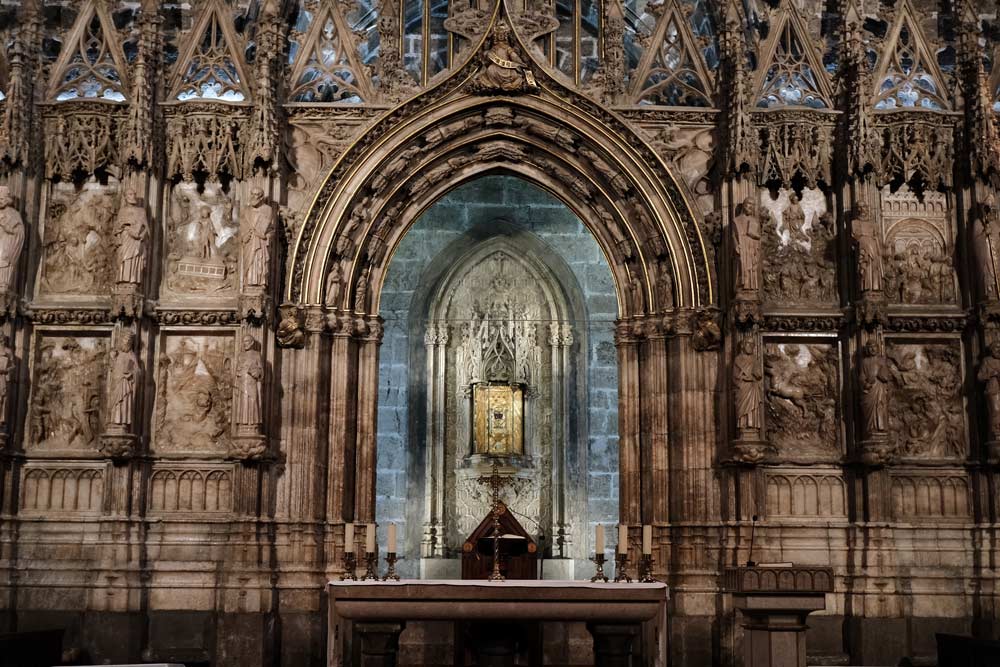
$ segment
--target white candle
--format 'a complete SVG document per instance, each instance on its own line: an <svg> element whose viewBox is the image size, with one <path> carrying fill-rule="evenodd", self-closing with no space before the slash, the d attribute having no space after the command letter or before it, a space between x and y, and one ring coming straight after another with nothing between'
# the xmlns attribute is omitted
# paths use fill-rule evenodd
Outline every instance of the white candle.
<svg viewBox="0 0 1000 667"><path fill-rule="evenodd" d="M376 525L373 523L368 523L366 529L366 553L376 553Z"/></svg>
<svg viewBox="0 0 1000 667"><path fill-rule="evenodd" d="M345 551L354 551L355 528L354 523L346 523L345 526Z"/></svg>
<svg viewBox="0 0 1000 667"><path fill-rule="evenodd" d="M605 547L605 532L603 524L597 524L596 527L595 552L599 555L604 553Z"/></svg>
<svg viewBox="0 0 1000 667"><path fill-rule="evenodd" d="M652 525L644 525L642 531L642 551L643 555L651 555L652 551Z"/></svg>
<svg viewBox="0 0 1000 667"><path fill-rule="evenodd" d="M627 525L619 524L618 529L618 539L617 552L620 554L627 554L628 550L628 529Z"/></svg>
<svg viewBox="0 0 1000 667"><path fill-rule="evenodd" d="M395 553L397 544L396 543L397 534L396 533L396 526L393 522L388 525L388 549L387 547L388 552Z"/></svg>

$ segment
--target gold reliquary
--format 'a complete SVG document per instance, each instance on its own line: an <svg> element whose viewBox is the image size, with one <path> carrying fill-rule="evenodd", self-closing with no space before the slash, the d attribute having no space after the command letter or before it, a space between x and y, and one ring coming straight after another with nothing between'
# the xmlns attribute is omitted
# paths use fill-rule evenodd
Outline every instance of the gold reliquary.
<svg viewBox="0 0 1000 667"><path fill-rule="evenodd" d="M474 385L473 400L473 450L475 454L495 456L519 456L523 454L523 389L520 385L478 383Z"/></svg>

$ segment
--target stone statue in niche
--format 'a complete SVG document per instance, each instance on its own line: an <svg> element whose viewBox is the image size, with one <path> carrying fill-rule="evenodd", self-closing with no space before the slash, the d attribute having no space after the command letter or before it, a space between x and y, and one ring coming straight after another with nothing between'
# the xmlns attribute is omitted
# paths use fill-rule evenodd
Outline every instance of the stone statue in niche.
<svg viewBox="0 0 1000 667"><path fill-rule="evenodd" d="M122 332L113 355L109 401L108 432L129 432L133 423L139 368L134 351L134 334L130 332Z"/></svg>
<svg viewBox="0 0 1000 667"><path fill-rule="evenodd" d="M854 214L852 225L852 234L857 245L859 281L859 285L862 293L875 292L881 292L883 275L882 264L883 251L878 229L874 218L868 206L864 204L859 204Z"/></svg>
<svg viewBox="0 0 1000 667"><path fill-rule="evenodd" d="M734 236L734 249L736 261L736 286L738 294L742 293L748 296L756 296L760 287L760 262L761 224L756 205L753 199L748 197L742 204L740 212L736 217L733 224Z"/></svg>
<svg viewBox="0 0 1000 667"><path fill-rule="evenodd" d="M961 389L961 351L956 344L895 344L888 347L887 352L891 370L889 425L890 437L898 453L907 458L930 459L954 458L964 456L965 427Z"/></svg>
<svg viewBox="0 0 1000 667"><path fill-rule="evenodd" d="M195 183L182 182L175 186L171 199L171 208L166 236L167 258L164 284L168 292L180 295L213 295L229 293L235 286L240 253L240 231L234 219L232 201L217 183L208 183L200 190Z"/></svg>
<svg viewBox="0 0 1000 667"><path fill-rule="evenodd" d="M15 273L25 237L25 228L21 214L14 206L13 199L7 186L0 186L0 295L9 294L16 288L15 281Z"/></svg>
<svg viewBox="0 0 1000 667"><path fill-rule="evenodd" d="M834 345L782 344L766 344L765 349L765 399L768 441L786 456L828 456L837 454L837 431L836 412L838 389L837 354Z"/></svg>
<svg viewBox="0 0 1000 667"><path fill-rule="evenodd" d="M338 307L341 295L343 276L343 272L341 264L339 260L333 260L326 281L324 293L324 304L328 307Z"/></svg>
<svg viewBox="0 0 1000 667"><path fill-rule="evenodd" d="M860 366L861 404L862 410L864 439L868 439L886 433L886 414L888 403L888 384L891 378L888 365L884 357L880 353L878 345L875 341L870 341L865 344L863 359Z"/></svg>
<svg viewBox="0 0 1000 667"><path fill-rule="evenodd" d="M761 425L760 409L763 397L762 392L762 382L763 376L758 363L755 339L751 333L743 336L733 362L733 373L735 389L735 403L737 423L741 436L752 435L754 439L758 436Z"/></svg>
<svg viewBox="0 0 1000 667"><path fill-rule="evenodd" d="M532 71L521 59L517 51L511 46L509 30L505 22L498 22L493 33L491 47L484 53L482 66L471 87L475 92L486 93L514 93L529 92L537 88Z"/></svg>
<svg viewBox="0 0 1000 667"><path fill-rule="evenodd" d="M124 201L120 209L116 220L115 235L118 247L118 259L117 284L141 285L145 264L146 245L149 233L146 211L142 199L130 188L125 194Z"/></svg>
<svg viewBox="0 0 1000 667"><path fill-rule="evenodd" d="M804 210L800 197L793 192L788 195L786 204L782 207L784 194L771 206L773 224L767 224L763 241L766 270L763 279L764 293L768 300L789 303L828 303L836 300L836 288L834 254L831 242L835 235L832 216L824 212L825 202L820 198L818 204L815 197L811 200L809 214Z"/></svg>
<svg viewBox="0 0 1000 667"><path fill-rule="evenodd" d="M993 301L1000 298L1000 213L997 209L994 197L990 195L986 202L980 205L978 219L973 226L973 245L981 282L981 296L983 300Z"/></svg>
<svg viewBox="0 0 1000 667"><path fill-rule="evenodd" d="M70 449L81 450L95 449L101 430L106 364L106 339L93 337L41 338L29 417L31 432L28 448L56 450Z"/></svg>
<svg viewBox="0 0 1000 667"><path fill-rule="evenodd" d="M0 433L5 433L7 429L8 419L8 398L10 390L10 383L15 370L15 361L13 353L11 349L10 340L7 335L0 335Z"/></svg>
<svg viewBox="0 0 1000 667"><path fill-rule="evenodd" d="M1000 440L1000 341L992 341L989 346L987 353L982 360L977 375L978 382L984 383L990 428L990 441Z"/></svg>
<svg viewBox="0 0 1000 667"><path fill-rule="evenodd" d="M371 266L369 265L364 268L361 275L357 281L355 293L355 312L364 312L367 305L369 282Z"/></svg>
<svg viewBox="0 0 1000 667"><path fill-rule="evenodd" d="M112 221L115 207L113 191L110 187L90 184L78 193L71 188L54 187L47 209L47 221L43 238L43 262L41 284L42 291L55 294L106 294L111 277Z"/></svg>
<svg viewBox="0 0 1000 667"><path fill-rule="evenodd" d="M160 357L157 382L158 391L155 416L156 432L154 446L157 451L212 452L227 449L232 416L234 339L229 336L167 336L164 354Z"/></svg>
<svg viewBox="0 0 1000 667"><path fill-rule="evenodd" d="M240 231L242 235L243 273L243 289L263 288L266 284L270 265L271 241L276 221L274 209L267 203L263 190L256 187L251 190L249 206L241 218Z"/></svg>
<svg viewBox="0 0 1000 667"><path fill-rule="evenodd" d="M262 414L262 387L264 375L264 368L262 358L253 337L249 335L243 335L243 349L238 358L236 380L236 422L238 435L259 435L263 421Z"/></svg>

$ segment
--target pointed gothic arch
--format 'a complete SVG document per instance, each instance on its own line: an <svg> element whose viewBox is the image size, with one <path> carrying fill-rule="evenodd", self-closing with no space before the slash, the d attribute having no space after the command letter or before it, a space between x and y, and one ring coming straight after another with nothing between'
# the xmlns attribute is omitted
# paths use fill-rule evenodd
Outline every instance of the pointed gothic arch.
<svg viewBox="0 0 1000 667"><path fill-rule="evenodd" d="M927 39L920 27L919 20L910 0L901 0L895 20L889 30L877 63L872 103L876 109L893 109L915 107L943 111L951 111L948 92L944 85L946 81Z"/></svg>
<svg viewBox="0 0 1000 667"><path fill-rule="evenodd" d="M46 96L49 101L59 101L90 98L116 102L127 102L130 98L130 85L127 79L128 68L120 40L109 10L107 3L88 0L81 10L67 37L66 42L54 67Z"/></svg>
<svg viewBox="0 0 1000 667"><path fill-rule="evenodd" d="M391 111L351 148L329 174L291 244L286 300L303 306L325 304L342 312L376 315L381 282L395 245L420 213L448 190L475 176L492 171L510 171L544 188L565 202L593 232L613 268L623 318L711 305L715 299L706 251L692 208L668 169L645 141L598 104L564 88L540 66L502 69L504 73L518 72L514 90L498 89L491 76L491 53L474 50L467 63L435 88ZM334 260L343 268L335 295L324 289ZM479 49L502 24L505 40L509 25L498 9ZM532 63L529 50L518 44L517 52L523 63Z"/></svg>

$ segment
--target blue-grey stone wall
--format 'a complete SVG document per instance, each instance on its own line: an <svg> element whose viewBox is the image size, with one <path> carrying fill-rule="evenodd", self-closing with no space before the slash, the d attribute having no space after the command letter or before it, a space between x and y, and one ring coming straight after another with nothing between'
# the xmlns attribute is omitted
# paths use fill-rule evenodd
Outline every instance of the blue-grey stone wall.
<svg viewBox="0 0 1000 667"><path fill-rule="evenodd" d="M577 544L583 538L591 550L594 523L615 524L618 516L617 362L613 334L617 303L611 272L595 239L571 210L545 191L513 176L484 176L453 190L427 210L402 239L389 267L381 299L381 314L385 321L385 335L380 354L377 447L378 458L376 515L380 526L380 541L383 545L388 522L398 523L400 540L405 540L408 504L424 508L423 488L414 488L407 471L407 448L411 442L408 387L412 381L424 383L425 367L410 367L411 335L423 340L423 321L411 322L411 305L421 289L432 290L434 286L421 284L432 264L449 261L447 248L470 233L501 219L536 236L567 264L579 285L586 308L586 321L573 323L576 331L586 329L588 445L587 536L574 535ZM416 576L419 559L419 544L412 541L399 546L407 558L400 565L403 575Z"/></svg>

